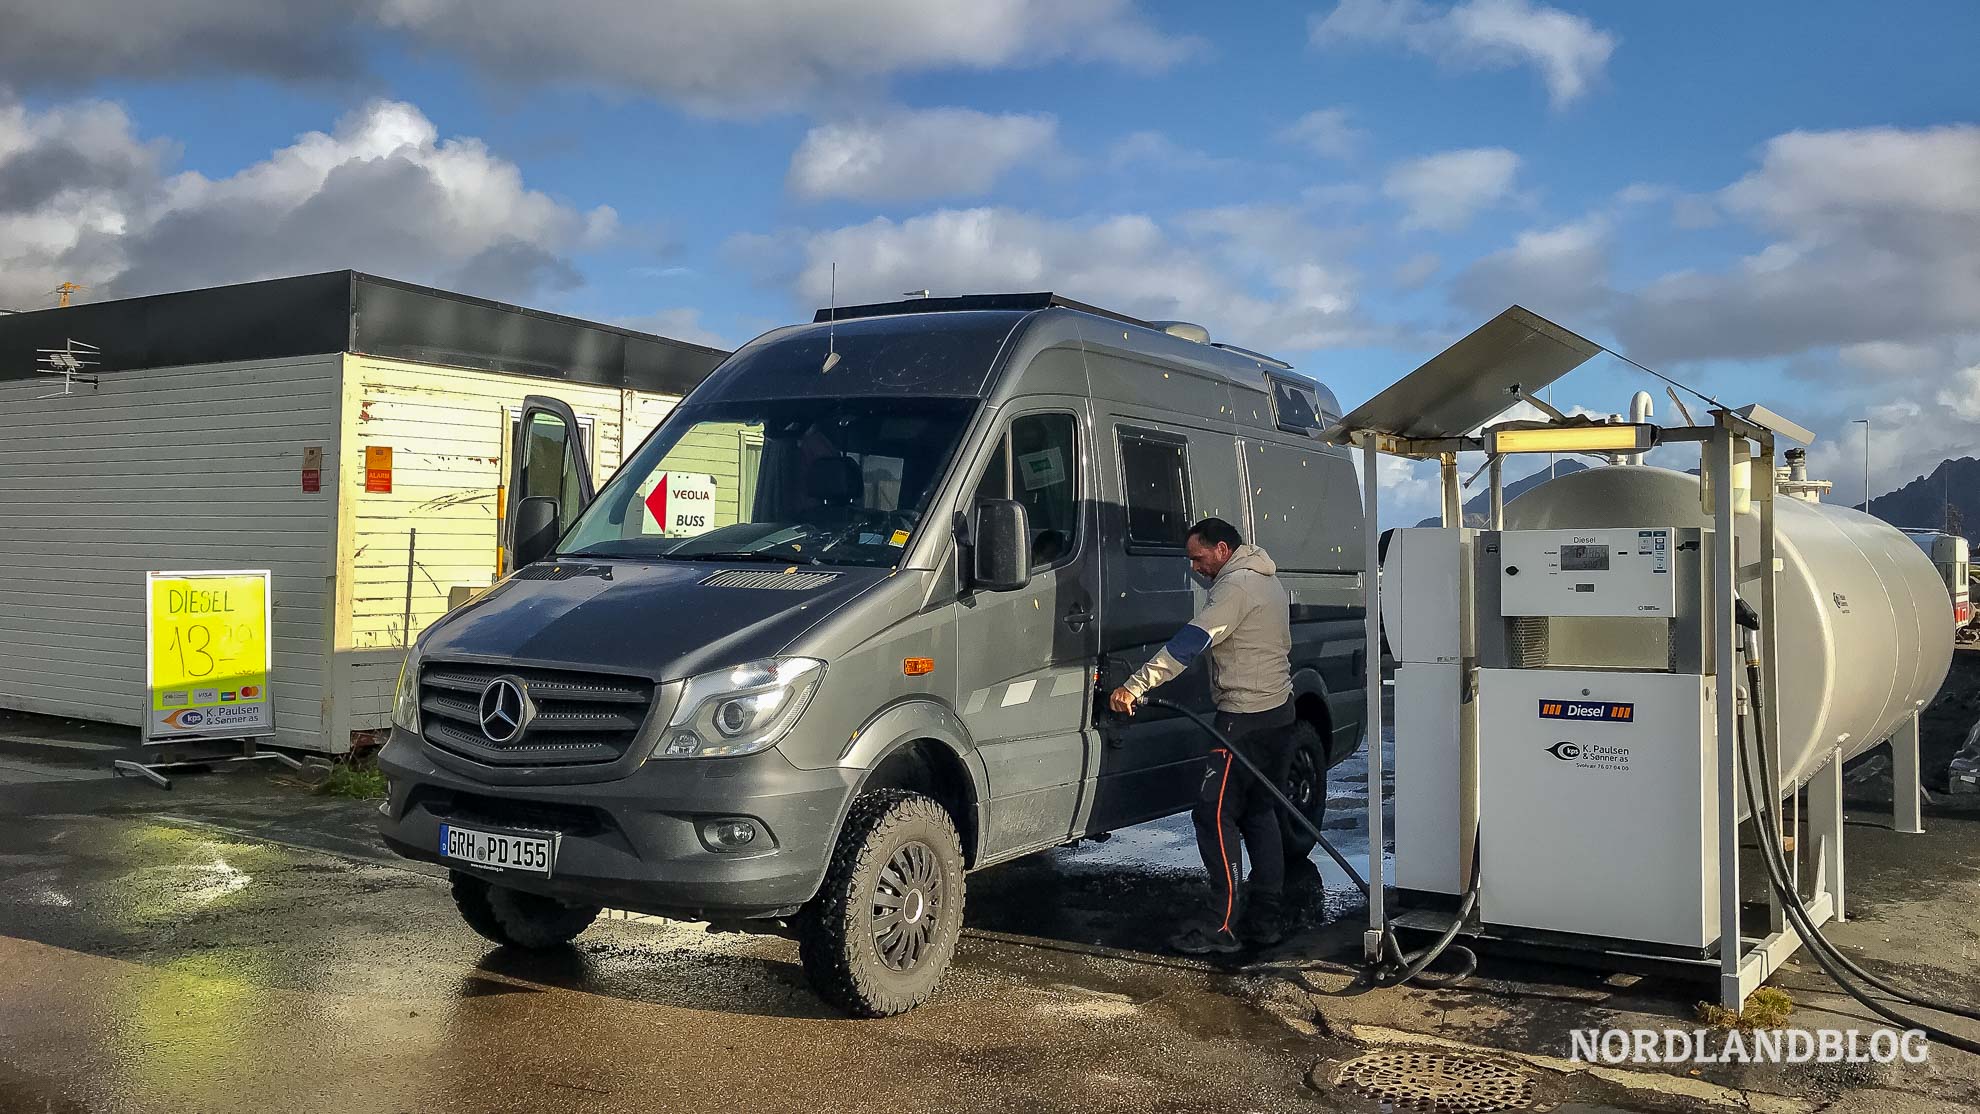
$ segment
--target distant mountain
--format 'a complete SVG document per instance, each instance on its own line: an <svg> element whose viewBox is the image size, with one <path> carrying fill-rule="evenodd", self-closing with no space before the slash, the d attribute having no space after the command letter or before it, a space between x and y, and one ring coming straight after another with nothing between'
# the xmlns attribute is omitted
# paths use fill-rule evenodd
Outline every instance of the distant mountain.
<svg viewBox="0 0 1980 1114"><path fill-rule="evenodd" d="M1557 460L1551 474L1545 468L1532 475L1505 485L1505 498L1508 503L1522 493L1553 478L1586 470L1589 466L1575 460ZM1464 526L1483 528L1489 524L1490 492L1488 486L1485 491L1465 503L1463 507ZM1423 527L1434 527L1441 524L1440 517L1434 516L1417 523Z"/></svg>
<svg viewBox="0 0 1980 1114"><path fill-rule="evenodd" d="M1970 457L1942 461L1929 475L1921 476L1897 490L1873 499L1870 508L1872 514L1901 528L1938 530L1947 528L1948 504L1956 533L1961 533L1971 541L1980 541L1980 460Z"/></svg>

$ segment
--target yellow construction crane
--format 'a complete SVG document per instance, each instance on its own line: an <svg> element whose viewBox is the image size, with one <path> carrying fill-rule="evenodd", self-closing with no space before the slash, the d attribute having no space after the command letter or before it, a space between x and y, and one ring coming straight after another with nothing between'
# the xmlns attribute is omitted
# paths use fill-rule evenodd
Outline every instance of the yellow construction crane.
<svg viewBox="0 0 1980 1114"><path fill-rule="evenodd" d="M72 295L88 288L84 286L70 281L66 281L57 286L53 292L58 296L58 307L67 308L70 304L70 299Z"/></svg>

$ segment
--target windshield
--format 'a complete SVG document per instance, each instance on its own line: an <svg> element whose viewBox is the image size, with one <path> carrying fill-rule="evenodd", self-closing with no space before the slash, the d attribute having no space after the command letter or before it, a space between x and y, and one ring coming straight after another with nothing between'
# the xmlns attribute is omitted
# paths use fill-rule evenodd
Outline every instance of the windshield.
<svg viewBox="0 0 1980 1114"><path fill-rule="evenodd" d="M623 466L566 536L558 552L570 556L662 557L685 560L742 560L883 566L895 566L922 520L927 503L956 449L977 400L888 398L741 400L683 407Z"/></svg>

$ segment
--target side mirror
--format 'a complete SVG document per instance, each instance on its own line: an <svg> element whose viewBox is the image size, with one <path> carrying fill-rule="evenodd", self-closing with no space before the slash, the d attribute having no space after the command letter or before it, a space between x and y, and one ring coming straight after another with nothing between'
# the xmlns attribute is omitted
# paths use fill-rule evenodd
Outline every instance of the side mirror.
<svg viewBox="0 0 1980 1114"><path fill-rule="evenodd" d="M1024 587L1029 581L1029 551L1030 535L1027 510L1016 500L994 499L981 501L975 509L972 554L972 587L984 591L1011 591Z"/></svg>
<svg viewBox="0 0 1980 1114"><path fill-rule="evenodd" d="M560 535L559 526L560 501L554 497L539 496L521 499L517 502L511 523L512 542L511 551L511 570L518 569L542 559L552 551Z"/></svg>

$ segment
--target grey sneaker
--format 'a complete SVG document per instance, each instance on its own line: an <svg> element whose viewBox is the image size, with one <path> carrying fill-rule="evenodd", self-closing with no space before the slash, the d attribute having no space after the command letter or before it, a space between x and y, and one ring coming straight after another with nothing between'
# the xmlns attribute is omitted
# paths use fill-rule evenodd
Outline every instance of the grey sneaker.
<svg viewBox="0 0 1980 1114"><path fill-rule="evenodd" d="M1175 951L1187 955L1234 954L1242 952L1244 945L1233 932L1218 926L1191 926L1170 939L1170 945Z"/></svg>

